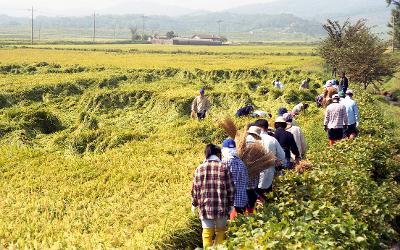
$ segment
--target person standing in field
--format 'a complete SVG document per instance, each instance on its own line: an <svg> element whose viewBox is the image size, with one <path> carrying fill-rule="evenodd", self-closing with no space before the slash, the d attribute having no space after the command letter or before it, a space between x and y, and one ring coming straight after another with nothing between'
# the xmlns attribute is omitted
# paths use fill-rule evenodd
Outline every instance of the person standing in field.
<svg viewBox="0 0 400 250"><path fill-rule="evenodd" d="M358 107L356 103L353 99L353 91L349 89L346 92L346 97L340 102L345 106L348 120L348 124L349 124L345 132L345 136L351 139L354 139L358 134L358 130L357 128L359 124L359 116Z"/></svg>
<svg viewBox="0 0 400 250"><path fill-rule="evenodd" d="M195 215L196 208L199 208L199 214L203 230L202 234L203 246L205 248L213 245L213 239L215 235L215 245L221 244L224 240L224 235L227 228L227 219L234 205L234 197L235 189L231 174L226 165L221 160L221 149L217 146L213 144L208 144L205 149L205 160L201 165L196 168L194 175L192 187L192 211Z"/></svg>
<svg viewBox="0 0 400 250"><path fill-rule="evenodd" d="M290 132L293 136L300 154L301 158L304 158L307 150L307 146L304 135L300 127L292 124L293 116L291 113L287 113L283 115L283 117L287 124L286 131Z"/></svg>
<svg viewBox="0 0 400 250"><path fill-rule="evenodd" d="M325 112L324 124L325 130L328 133L329 143L330 146L334 145L337 141L343 139L344 135L344 129L348 124L348 119L347 115L346 108L343 104L339 103L340 98L338 94L334 94L332 98L333 102L328 106Z"/></svg>
<svg viewBox="0 0 400 250"><path fill-rule="evenodd" d="M247 168L243 162L239 157L237 153L235 140L231 139L227 139L223 141L222 149L223 165L224 163L232 174L233 182L235 187L234 208L230 215L230 219L232 220L239 214L244 214L248 201L247 193L248 177L248 173Z"/></svg>
<svg viewBox="0 0 400 250"><path fill-rule="evenodd" d="M286 131L287 124L283 117L282 118L281 116L276 118L275 123L275 128L276 128L274 137L277 139L283 149L285 153L286 164L285 167L288 168L293 168L294 164L291 161L291 154L292 152L295 156L295 163L300 162L301 158L297 145L293 136L290 132Z"/></svg>
<svg viewBox="0 0 400 250"><path fill-rule="evenodd" d="M339 89L345 93L346 93L346 92L348 88L349 83L348 79L345 74L345 72L341 72L341 76L339 84Z"/></svg>
<svg viewBox="0 0 400 250"><path fill-rule="evenodd" d="M197 114L197 118L201 120L204 119L205 119L207 111L210 109L211 105L210 101L208 99L205 95L205 93L204 89L201 89L200 91L200 95L198 96L193 100L191 108L192 112L193 113Z"/></svg>
<svg viewBox="0 0 400 250"><path fill-rule="evenodd" d="M310 84L309 86L311 80L309 79L311 78L306 78L308 79L303 80L299 87L299 90L305 89L309 89L310 88Z"/></svg>
<svg viewBox="0 0 400 250"><path fill-rule="evenodd" d="M280 166L285 163L286 159L285 157L285 153L278 141L272 136L268 134L269 125L267 120L263 119L260 119L254 122L254 126L260 127L261 131L260 135L262 143L267 153L271 153L277 158L277 162L274 166L270 166L265 170L260 173L260 178L257 190L256 191L260 198L264 200L266 199L265 193L271 192L272 191L274 175L275 175L275 167Z"/></svg>

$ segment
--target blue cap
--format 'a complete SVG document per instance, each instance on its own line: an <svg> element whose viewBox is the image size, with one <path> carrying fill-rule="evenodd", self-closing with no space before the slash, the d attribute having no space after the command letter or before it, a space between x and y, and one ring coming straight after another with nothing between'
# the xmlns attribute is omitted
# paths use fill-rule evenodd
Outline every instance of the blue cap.
<svg viewBox="0 0 400 250"><path fill-rule="evenodd" d="M225 148L236 148L236 144L234 140L232 139L227 139L223 141L222 147Z"/></svg>
<svg viewBox="0 0 400 250"><path fill-rule="evenodd" d="M278 115L281 116L286 113L288 113L288 112L287 108L282 107L278 109Z"/></svg>
<svg viewBox="0 0 400 250"><path fill-rule="evenodd" d="M204 89L200 89L200 94L204 94L205 90L204 92Z"/></svg>

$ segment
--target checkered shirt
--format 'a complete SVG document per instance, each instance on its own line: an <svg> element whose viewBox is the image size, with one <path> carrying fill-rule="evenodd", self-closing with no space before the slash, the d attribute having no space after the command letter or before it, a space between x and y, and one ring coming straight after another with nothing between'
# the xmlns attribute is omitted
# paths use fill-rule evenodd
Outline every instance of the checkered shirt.
<svg viewBox="0 0 400 250"><path fill-rule="evenodd" d="M350 125L348 123L348 119L347 115L346 108L343 104L339 103L331 103L327 108L325 112L325 114L324 125L331 129L343 128L345 124L346 125Z"/></svg>
<svg viewBox="0 0 400 250"><path fill-rule="evenodd" d="M192 188L192 206L199 207L200 213L200 218L209 219L215 219L225 217L227 217L230 209L234 204L234 197L235 189L231 174L226 165L221 162L215 161L206 161L198 167L195 171Z"/></svg>
<svg viewBox="0 0 400 250"><path fill-rule="evenodd" d="M247 167L246 167L241 159L235 156L235 157L227 159L224 159L223 162L227 167L229 170L231 172L235 188L234 205L236 207L244 208L247 204L248 200L246 189L247 191L248 178L248 174Z"/></svg>

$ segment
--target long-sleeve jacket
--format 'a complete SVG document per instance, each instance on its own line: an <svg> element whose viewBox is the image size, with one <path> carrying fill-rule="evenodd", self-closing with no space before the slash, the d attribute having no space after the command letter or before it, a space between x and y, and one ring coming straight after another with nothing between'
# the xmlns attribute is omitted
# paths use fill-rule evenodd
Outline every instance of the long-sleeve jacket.
<svg viewBox="0 0 400 250"><path fill-rule="evenodd" d="M262 143L266 151L275 155L278 160L282 162L282 164L285 164L286 160L285 153L281 146L277 140L277 139L272 136L268 135L267 133L263 132L261 135ZM270 166L269 168L265 170L260 173L260 178L258 186L260 188L265 189L269 188L272 184L275 172L275 166Z"/></svg>
<svg viewBox="0 0 400 250"><path fill-rule="evenodd" d="M191 109L197 113L204 112L209 110L211 106L211 104L207 97L205 96L198 96L193 100Z"/></svg>
<svg viewBox="0 0 400 250"><path fill-rule="evenodd" d="M325 112L325 115L324 124L328 129L332 129L343 128L345 124L346 125L349 125L348 120L346 109L346 108L343 104L339 103L331 103L327 108Z"/></svg>
<svg viewBox="0 0 400 250"><path fill-rule="evenodd" d="M192 187L192 205L199 208L201 218L210 219L215 219L223 217L227 217L230 209L234 204L234 194L235 192L234 185L231 174L226 165L219 161L211 161L207 160L197 168L194 175Z"/></svg>
<svg viewBox="0 0 400 250"><path fill-rule="evenodd" d="M295 158L300 158L300 154L298 149L294 138L292 134L284 129L283 128L280 128L276 129L274 137L276 138L284 150L286 159L290 159L291 157L291 152L297 157Z"/></svg>
<svg viewBox="0 0 400 250"><path fill-rule="evenodd" d="M351 125L356 124L354 123L359 122L359 116L358 107L355 101L348 96L347 96L340 102L346 107L346 111L348 120L348 124Z"/></svg>

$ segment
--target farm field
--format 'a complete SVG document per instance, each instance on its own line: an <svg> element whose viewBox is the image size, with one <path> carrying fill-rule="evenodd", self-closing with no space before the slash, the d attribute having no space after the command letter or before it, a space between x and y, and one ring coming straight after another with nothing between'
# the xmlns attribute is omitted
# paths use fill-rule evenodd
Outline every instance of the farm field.
<svg viewBox="0 0 400 250"><path fill-rule="evenodd" d="M313 102L327 77L320 58L312 54L313 46L288 46L177 47L142 45L40 45L19 47L3 46L0 50L0 201L0 248L52 248L56 249L73 248L90 249L114 248L131 249L197 247L200 240L195 228L187 227L194 221L190 211L190 192L193 171L202 160L204 145L211 142L220 144L226 135L217 125L219 120L228 115L232 116L239 107L251 104L271 113L275 119L277 109L282 106L292 107L300 101ZM341 221L336 221L338 235L351 242L345 246L352 248L371 246L367 244L367 233L389 229L385 219L393 219L398 211L398 184L389 181L376 188L378 193L365 194L365 203L377 202L377 207L367 211L363 202L355 209L351 200L360 192L356 184L363 183L369 188L378 186L368 177L367 168L357 155L350 163L360 167L346 173L353 177L356 172L362 176L356 180L339 176L330 168L328 174L324 172L325 133L321 124L323 111L313 106L306 117L300 117L298 121L304 128L310 149L310 158L324 165L316 170L318 178L326 179L326 186L335 177L346 183L334 188L351 191L342 194L344 209L333 197L315 192L312 197L318 197ZM190 103L200 88L204 88L213 105L207 120L201 122L190 119ZM371 96L361 94L359 101L367 106L362 132L374 137L379 127L370 116L380 114L371 101ZM229 234L238 238L227 243L234 248L239 246L258 247L244 242L246 238L255 239L254 244L263 242L254 231L243 232L250 226L245 223L235 226ZM343 242L334 242L337 231L312 237L305 234L304 246L312 248L336 248ZM276 192L280 196L293 184L306 183L313 185L319 181L307 175L303 177L287 175ZM282 203L289 207L296 201L305 209L308 205L299 201L300 189ZM278 77L286 85L283 92L271 88L271 81ZM312 82L310 90L298 91L298 84L308 76ZM277 232L284 232L286 220L272 224ZM379 210L387 214L387 218L367 220ZM295 248L296 235L291 242L282 235L282 244ZM365 136L365 144L387 147ZM234 119L239 126L245 126L251 119ZM265 241L276 242L267 227ZM332 215L321 209L321 228L326 223L322 218L322 213ZM345 219L358 226L355 232ZM383 198L381 194L388 190L394 190ZM385 238L377 233L372 240ZM311 201L310 205L317 206L322 204ZM318 217L306 223L315 224ZM388 230L388 237L396 234ZM286 224L287 231L294 229ZM340 159L339 164L348 164ZM358 147L357 153L365 149ZM365 150L372 155L376 152Z"/></svg>
<svg viewBox="0 0 400 250"><path fill-rule="evenodd" d="M1 246L6 247L12 245L20 247L74 247L90 248L94 246L105 247L148 247L168 233L185 226L190 215L190 185L193 170L201 160L204 143L223 139L223 133L215 128L215 119L232 113L242 105L253 102L249 88L253 84L269 84L280 71L271 71L280 68L315 68L319 66L315 56L262 56L263 47L243 48L259 55L218 55L220 47L209 50L218 54L212 55L154 53L124 54L99 51L82 51L16 48L4 48L0 50L1 73L0 88L1 181L0 230ZM189 120L191 100L201 87L205 87L215 106L208 121L203 123ZM113 46L109 48L148 50L149 46ZM286 76L294 84L302 78L302 73L297 70L295 75ZM241 47L222 48L224 53L243 52ZM186 50L196 52L199 48L189 46ZM285 46L274 51L289 51ZM69 49L82 47L64 46ZM165 46L165 51L172 49Z"/></svg>

